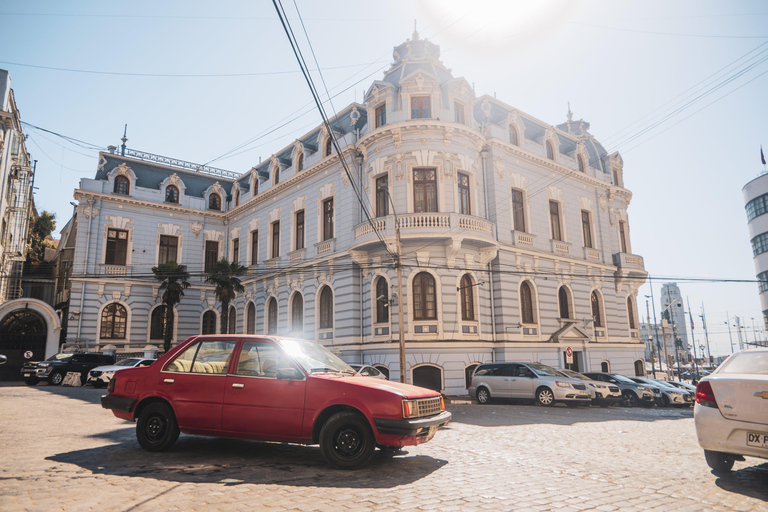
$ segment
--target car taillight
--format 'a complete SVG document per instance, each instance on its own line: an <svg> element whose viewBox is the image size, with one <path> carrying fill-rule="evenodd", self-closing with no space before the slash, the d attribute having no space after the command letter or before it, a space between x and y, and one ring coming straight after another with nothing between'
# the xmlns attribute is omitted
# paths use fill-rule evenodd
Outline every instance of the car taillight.
<svg viewBox="0 0 768 512"><path fill-rule="evenodd" d="M710 384L708 381L703 381L698 383L696 390L696 402L702 406L709 407L718 408L718 407L714 393Z"/></svg>
<svg viewBox="0 0 768 512"><path fill-rule="evenodd" d="M113 377L109 382L108 384L107 391L110 395L114 390L115 388L116 378Z"/></svg>
<svg viewBox="0 0 768 512"><path fill-rule="evenodd" d="M474 376L471 376L470 379L469 383L469 387L472 387L472 383Z"/></svg>

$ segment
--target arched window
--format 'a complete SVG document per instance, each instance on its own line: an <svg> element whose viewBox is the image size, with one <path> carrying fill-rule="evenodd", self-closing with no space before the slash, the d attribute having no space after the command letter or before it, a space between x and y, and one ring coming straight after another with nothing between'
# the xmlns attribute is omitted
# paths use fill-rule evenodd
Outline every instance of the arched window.
<svg viewBox="0 0 768 512"><path fill-rule="evenodd" d="M221 211L221 196L217 193L212 193L209 197L208 209L212 210Z"/></svg>
<svg viewBox="0 0 768 512"><path fill-rule="evenodd" d="M606 372L610 372L610 363L607 361L603 361L600 363L601 367L601 372L608 373Z"/></svg>
<svg viewBox="0 0 768 512"><path fill-rule="evenodd" d="M560 318L566 319L570 318L570 309L569 298L568 293L565 287L560 287L558 292L558 296L559 310Z"/></svg>
<svg viewBox="0 0 768 512"><path fill-rule="evenodd" d="M421 272L415 276L413 282L414 316L414 320L437 320L436 307L436 289L435 280L433 276L427 272Z"/></svg>
<svg viewBox="0 0 768 512"><path fill-rule="evenodd" d="M235 190L234 197L234 206L238 206L239 205L240 197L240 193L239 188Z"/></svg>
<svg viewBox="0 0 768 512"><path fill-rule="evenodd" d="M578 170L583 173L586 173L586 166L583 158L581 154L577 156Z"/></svg>
<svg viewBox="0 0 768 512"><path fill-rule="evenodd" d="M375 289L376 299L376 316L375 323L382 323L389 322L389 310L388 283L384 277L379 277L376 281Z"/></svg>
<svg viewBox="0 0 768 512"><path fill-rule="evenodd" d="M646 377L645 363L644 360L637 359L639 360L635 360L634 365L635 376L638 377Z"/></svg>
<svg viewBox="0 0 768 512"><path fill-rule="evenodd" d="M325 143L324 154L325 157L332 155L334 149L333 144L333 138L330 134L326 139Z"/></svg>
<svg viewBox="0 0 768 512"><path fill-rule="evenodd" d="M267 330L268 334L276 334L278 329L277 327L278 319L278 311L277 302L275 298L271 298L268 303L268 323Z"/></svg>
<svg viewBox="0 0 768 512"><path fill-rule="evenodd" d="M442 369L436 366L430 365L422 365L413 369L413 383L414 385L437 391L442 391Z"/></svg>
<svg viewBox="0 0 768 512"><path fill-rule="evenodd" d="M304 310L303 299L301 293L295 293L292 300L291 305L291 331L303 331L303 308Z"/></svg>
<svg viewBox="0 0 768 512"><path fill-rule="evenodd" d="M473 280L469 274L465 274L461 279L460 284L461 294L460 292L461 300L461 308L462 320L467 321L474 321L475 317L473 291Z"/></svg>
<svg viewBox="0 0 768 512"><path fill-rule="evenodd" d="M165 315L167 306L161 305L152 310L150 324L150 339L155 340L160 340L164 339L165 329Z"/></svg>
<svg viewBox="0 0 768 512"><path fill-rule="evenodd" d="M102 310L101 319L100 339L126 339L127 315L127 311L125 307L118 303L110 303Z"/></svg>
<svg viewBox="0 0 768 512"><path fill-rule="evenodd" d="M637 329L637 326L635 318L634 305L631 297L627 297L627 306L629 325L629 329Z"/></svg>
<svg viewBox="0 0 768 512"><path fill-rule="evenodd" d="M329 286L324 286L321 291L319 298L320 304L319 329L328 329L333 328L333 312L334 308L333 299L333 294Z"/></svg>
<svg viewBox="0 0 768 512"><path fill-rule="evenodd" d="M255 334L256 313L256 309L254 303L250 302L246 309L246 334Z"/></svg>
<svg viewBox="0 0 768 512"><path fill-rule="evenodd" d="M113 190L115 194L125 195L129 195L130 191L130 182L128 178L124 176L117 176L114 180L114 188Z"/></svg>
<svg viewBox="0 0 768 512"><path fill-rule="evenodd" d="M546 150L547 158L551 160L555 160L555 156L554 147L551 141L547 141L546 144Z"/></svg>
<svg viewBox="0 0 768 512"><path fill-rule="evenodd" d="M533 295L530 284L526 281L523 281L520 288L521 313L522 319L522 323L527 324L532 324L536 323L533 306Z"/></svg>
<svg viewBox="0 0 768 512"><path fill-rule="evenodd" d="M519 141L517 129L514 126L510 125L509 128L509 142L515 146L519 146Z"/></svg>
<svg viewBox="0 0 768 512"><path fill-rule="evenodd" d="M215 334L216 330L216 314L213 310L209 310L204 313L202 319L202 334Z"/></svg>
<svg viewBox="0 0 768 512"><path fill-rule="evenodd" d="M259 179L257 175L253 180L252 185L252 197L255 197L259 192Z"/></svg>
<svg viewBox="0 0 768 512"><path fill-rule="evenodd" d="M591 296L591 310L594 321L594 327L604 327L603 320L601 314L600 299L598 294L596 291L592 291Z"/></svg>
<svg viewBox="0 0 768 512"><path fill-rule="evenodd" d="M295 168L295 172L297 173L302 171L303 169L303 153L299 153L296 160Z"/></svg>
<svg viewBox="0 0 768 512"><path fill-rule="evenodd" d="M179 191L177 187L173 185L167 185L165 192L165 201L171 203L179 203Z"/></svg>
<svg viewBox="0 0 768 512"><path fill-rule="evenodd" d="M236 309L234 306L230 306L228 316L228 331L227 329L228 334L235 334L236 330L237 316Z"/></svg>
<svg viewBox="0 0 768 512"><path fill-rule="evenodd" d="M274 185L278 185L280 181L280 171L279 166L275 166L272 173L273 175L273 181Z"/></svg>

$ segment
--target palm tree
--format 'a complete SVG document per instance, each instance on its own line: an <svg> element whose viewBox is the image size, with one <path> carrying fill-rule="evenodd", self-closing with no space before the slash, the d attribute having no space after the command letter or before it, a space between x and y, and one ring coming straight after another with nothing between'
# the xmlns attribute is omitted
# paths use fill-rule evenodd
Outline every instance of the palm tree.
<svg viewBox="0 0 768 512"><path fill-rule="evenodd" d="M184 294L184 290L191 286L188 280L190 276L185 265L181 265L173 261L152 267L152 271L157 281L161 282L160 289L164 291L162 296L162 300L165 305L164 330L164 352L170 351L173 332L174 317L173 313L175 305L179 303Z"/></svg>
<svg viewBox="0 0 768 512"><path fill-rule="evenodd" d="M235 299L238 293L243 293L245 289L239 278L247 273L247 267L243 266L236 262L228 262L224 257L213 265L208 271L208 275L205 281L215 285L214 293L217 299L221 304L221 333L225 335L228 331L229 303Z"/></svg>

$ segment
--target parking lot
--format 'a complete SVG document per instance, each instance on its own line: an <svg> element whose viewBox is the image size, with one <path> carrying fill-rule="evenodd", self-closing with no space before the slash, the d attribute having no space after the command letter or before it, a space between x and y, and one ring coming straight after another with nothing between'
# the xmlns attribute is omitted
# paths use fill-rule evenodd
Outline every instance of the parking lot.
<svg viewBox="0 0 768 512"><path fill-rule="evenodd" d="M325 467L316 447L182 436L170 453L149 453L140 449L134 437L134 425L116 418L98 404L104 390L0 383L0 445L3 455L0 470L0 511L77 511L210 510L308 511L383 510L602 510L768 510L768 464L756 459L738 462L729 476L712 475L697 444L691 409L654 409L541 407L508 403L449 405L454 420L429 443L408 449L408 454L389 459L377 455L368 467L351 473Z"/></svg>

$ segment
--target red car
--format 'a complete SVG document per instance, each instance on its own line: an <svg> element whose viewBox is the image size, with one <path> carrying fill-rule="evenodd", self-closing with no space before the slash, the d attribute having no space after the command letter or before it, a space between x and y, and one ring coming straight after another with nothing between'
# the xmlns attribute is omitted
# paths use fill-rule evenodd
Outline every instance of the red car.
<svg viewBox="0 0 768 512"><path fill-rule="evenodd" d="M430 441L437 429L452 419L439 392L415 386L361 376L340 359L322 346L309 341L268 336L206 335L189 338L150 366L124 369L114 375L100 403L120 418L137 422L136 434L140 445L148 451L161 451L172 447L181 432L189 434L320 445L320 451L327 464L340 469L358 469L370 460L376 447L389 452Z"/></svg>

